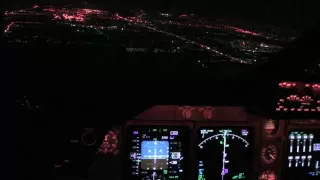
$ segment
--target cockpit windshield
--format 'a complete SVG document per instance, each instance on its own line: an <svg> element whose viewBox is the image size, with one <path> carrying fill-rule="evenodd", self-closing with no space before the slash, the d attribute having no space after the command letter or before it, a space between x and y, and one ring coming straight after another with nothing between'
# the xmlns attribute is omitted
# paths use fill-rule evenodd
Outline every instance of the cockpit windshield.
<svg viewBox="0 0 320 180"><path fill-rule="evenodd" d="M319 6L311 0L213 0L207 1L161 0L11 0L4 4L1 55L2 61L16 64L16 76L8 76L17 79L16 100L17 123L3 118L3 122L17 125L18 136L12 136L14 127L3 126L2 131L6 130L4 138L19 137L17 144L6 143L4 150L17 146L22 179L43 180L260 180L320 180L320 66L319 57L320 27L317 23L319 16ZM3 153L10 163L1 162L7 166L11 165L13 156ZM149 80L145 81L131 81L127 80Z"/></svg>
<svg viewBox="0 0 320 180"><path fill-rule="evenodd" d="M196 2L161 0L153 2L133 1L115 1L107 3L103 1L78 2L64 1L29 1L15 0L7 3L4 16L5 22L4 36L7 47L16 48L22 51L15 59L30 59L40 61L61 62L66 67L67 62L74 61L84 66L83 62L89 59L95 67L85 67L91 71L101 76L102 71L127 72L131 74L157 74L163 76L174 73L177 71L192 74L207 72L214 73L236 72L260 63L268 61L270 54L277 52L299 36L304 30L314 26L316 19L316 7L308 0L291 2L287 1L237 1L233 0L208 2Z"/></svg>

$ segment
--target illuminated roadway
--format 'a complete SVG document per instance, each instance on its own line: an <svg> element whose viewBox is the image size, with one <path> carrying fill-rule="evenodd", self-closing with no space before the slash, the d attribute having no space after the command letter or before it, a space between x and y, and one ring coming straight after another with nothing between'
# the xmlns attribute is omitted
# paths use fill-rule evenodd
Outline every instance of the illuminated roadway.
<svg viewBox="0 0 320 180"><path fill-rule="evenodd" d="M223 53L213 49L211 47L201 44L200 44L196 42L185 38L172 33L160 30L143 24L139 23L139 21L135 21L136 24L138 24L143 27L154 31L168 35L179 39L189 43L194 44L208 51L218 54L222 56L224 56L228 58L233 62L243 63L247 63L247 62L240 59ZM117 14L116 13L116 17L123 20L130 22L134 21L127 18L120 16Z"/></svg>

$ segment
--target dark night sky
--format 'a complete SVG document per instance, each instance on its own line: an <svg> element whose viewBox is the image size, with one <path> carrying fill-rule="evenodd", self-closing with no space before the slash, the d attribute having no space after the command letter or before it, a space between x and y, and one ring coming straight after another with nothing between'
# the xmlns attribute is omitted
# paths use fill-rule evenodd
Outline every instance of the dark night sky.
<svg viewBox="0 0 320 180"><path fill-rule="evenodd" d="M196 13L201 13L209 15L221 15L225 16L246 18L251 20L267 22L271 22L275 24L282 24L288 26L300 27L313 25L319 17L318 8L316 0L87 0L87 2L102 4L109 6L125 6L130 7L130 6L147 8L146 7L157 9L166 9L195 12ZM39 4L48 4L53 3L64 4L82 2L81 0L10 0L7 4L13 5L38 3Z"/></svg>

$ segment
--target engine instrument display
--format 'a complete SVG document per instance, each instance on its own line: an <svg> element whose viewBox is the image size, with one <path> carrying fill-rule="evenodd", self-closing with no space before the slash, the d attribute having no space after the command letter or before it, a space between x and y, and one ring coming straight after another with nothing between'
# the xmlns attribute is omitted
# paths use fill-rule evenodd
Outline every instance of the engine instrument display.
<svg viewBox="0 0 320 180"><path fill-rule="evenodd" d="M198 130L199 141L197 158L198 160L198 180L212 180L216 179L223 180L246 179L252 179L252 173L253 175L252 158L252 139L253 135L251 129L247 127L203 127Z"/></svg>
<svg viewBox="0 0 320 180"><path fill-rule="evenodd" d="M284 173L284 179L292 180L290 179L298 180L319 179L320 177L320 130L310 129L306 129L304 130L298 130L290 131L288 135L287 144L287 155Z"/></svg>
<svg viewBox="0 0 320 180"><path fill-rule="evenodd" d="M136 126L132 127L129 127L129 133L128 143L132 145L129 147L128 158L130 158L130 179L135 180L157 180L180 179L184 179L184 168L186 163L184 158L187 150L189 132L187 127L151 127Z"/></svg>
<svg viewBox="0 0 320 180"><path fill-rule="evenodd" d="M259 176L259 180L277 180L277 175L272 171L268 170L264 172Z"/></svg>
<svg viewBox="0 0 320 180"><path fill-rule="evenodd" d="M262 148L261 153L261 159L264 164L271 164L275 162L278 156L278 150L276 146L271 144L268 145Z"/></svg>
<svg viewBox="0 0 320 180"><path fill-rule="evenodd" d="M303 112L308 113L319 113L320 111L320 101L319 97L320 93L320 84L314 83L289 82L280 82L279 86L281 90L277 93L279 95L279 99L277 103L277 106L276 111L289 112L295 112L299 113Z"/></svg>
<svg viewBox="0 0 320 180"><path fill-rule="evenodd" d="M279 126L279 125L278 121L273 120L269 119L271 120L267 120L264 124L263 128L266 135L272 135L277 133Z"/></svg>

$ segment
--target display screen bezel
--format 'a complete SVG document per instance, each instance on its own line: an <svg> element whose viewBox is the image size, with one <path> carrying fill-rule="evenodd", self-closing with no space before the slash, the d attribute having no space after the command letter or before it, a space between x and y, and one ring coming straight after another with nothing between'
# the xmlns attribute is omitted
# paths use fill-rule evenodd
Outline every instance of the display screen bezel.
<svg viewBox="0 0 320 180"><path fill-rule="evenodd" d="M124 146L123 146L125 150L122 154L123 163L125 168L125 173L121 176L127 179L129 179L133 176L131 176L132 170L129 166L131 164L131 160L128 158L128 154L130 154L131 147L129 147L127 142L130 141L130 134L127 134L132 130L130 129L136 127L139 128L160 128L158 127L165 128L180 128L186 130L186 134L187 136L183 138L186 142L184 149L185 154L184 157L184 168L185 170L183 174L183 178L188 176L189 168L189 162L188 164L189 159L188 157L190 152L189 152L191 145L190 138L192 134L192 130L189 125L185 125L170 123L151 123L147 124L134 124L125 126L125 141L123 142Z"/></svg>
<svg viewBox="0 0 320 180"><path fill-rule="evenodd" d="M195 151L196 155L195 160L196 158L196 169L200 168L199 167L198 161L199 161L198 153L199 143L201 143L200 133L199 133L201 129L205 128L218 129L222 129L227 128L225 129L238 128L243 128L250 129L252 134L250 137L252 145L251 150L252 154L256 154L255 149L256 142L255 142L257 138L254 136L257 134L257 130L256 132L258 126L254 126L246 123L240 123L232 125L228 124L222 124L218 123L220 124L198 124L196 128L194 129L195 135L195 141L196 149ZM251 168L252 170L250 174L253 176L251 177L248 178L250 179L254 179L255 173L254 167L256 167L254 163L256 160L255 161L255 156L252 156L251 163Z"/></svg>

